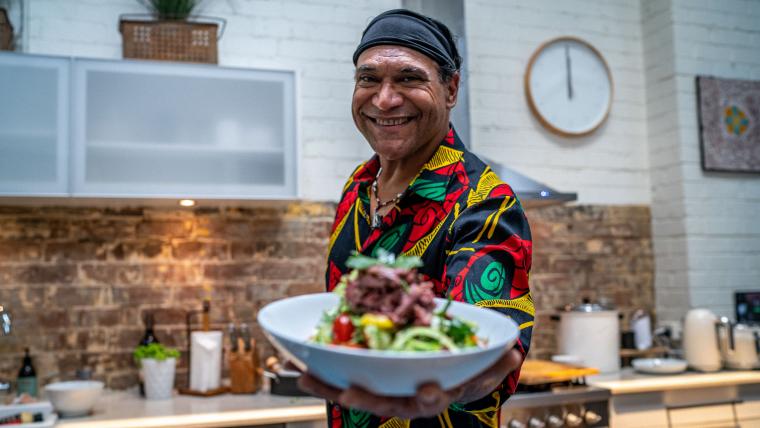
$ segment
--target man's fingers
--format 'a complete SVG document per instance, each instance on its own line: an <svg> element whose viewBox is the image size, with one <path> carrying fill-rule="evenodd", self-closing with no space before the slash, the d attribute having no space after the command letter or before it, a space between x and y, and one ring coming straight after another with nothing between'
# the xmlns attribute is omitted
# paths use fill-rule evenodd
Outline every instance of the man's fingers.
<svg viewBox="0 0 760 428"><path fill-rule="evenodd" d="M449 394L445 391L443 391L437 383L428 383L420 386L417 391L417 401L419 406L419 410L427 416L435 415L440 413L449 405L451 400Z"/></svg>
<svg viewBox="0 0 760 428"><path fill-rule="evenodd" d="M494 389L499 386L507 375L520 367L523 359L522 355L517 349L510 349L493 365L459 387L448 392L454 401L463 402L469 402L480 398Z"/></svg>
<svg viewBox="0 0 760 428"><path fill-rule="evenodd" d="M523 361L523 355L518 350L513 348L505 354L502 360L505 369L508 374L512 372L520 367Z"/></svg>
<svg viewBox="0 0 760 428"><path fill-rule="evenodd" d="M342 392L337 400L343 406L367 411L378 416L397 416L395 413L406 404L403 398L387 397L380 397L360 387L352 386L350 388Z"/></svg>
<svg viewBox="0 0 760 428"><path fill-rule="evenodd" d="M298 385L302 390L314 396L324 398L330 401L337 401L342 391L324 383L315 377L307 373L303 373L299 378Z"/></svg>

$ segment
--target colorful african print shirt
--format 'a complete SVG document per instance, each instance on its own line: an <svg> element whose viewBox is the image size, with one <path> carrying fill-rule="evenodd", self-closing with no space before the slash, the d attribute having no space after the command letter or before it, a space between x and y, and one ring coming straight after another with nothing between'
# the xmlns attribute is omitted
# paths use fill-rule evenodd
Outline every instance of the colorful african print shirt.
<svg viewBox="0 0 760 428"><path fill-rule="evenodd" d="M349 272L344 263L353 250L374 256L380 247L393 253L419 256L425 265L418 270L426 280L433 282L436 295L442 297L450 295L453 299L504 312L519 324L521 333L516 347L524 354L528 352L534 317L534 308L528 285L532 248L529 224L520 203L509 186L501 181L489 167L467 150L452 128L433 156L423 167L395 207L383 217L382 225L374 229L370 227L370 188L380 166L377 155L356 169L345 185L330 237L327 273L327 290L332 290L343 274ZM404 420L391 416L382 417L328 403L328 425L332 428L376 427L389 428L412 427L498 427L501 404L515 391L519 370L507 377L500 387L487 396L472 403L451 405L444 413L432 418Z"/></svg>

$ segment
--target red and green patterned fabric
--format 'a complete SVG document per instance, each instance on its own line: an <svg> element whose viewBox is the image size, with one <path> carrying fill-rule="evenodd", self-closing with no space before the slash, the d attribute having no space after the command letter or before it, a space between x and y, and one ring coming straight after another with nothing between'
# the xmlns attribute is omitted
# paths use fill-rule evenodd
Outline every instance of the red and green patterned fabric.
<svg viewBox="0 0 760 428"><path fill-rule="evenodd" d="M511 316L521 328L521 335L516 346L524 355L528 352L533 324L534 308L528 285L532 248L530 230L525 213L510 187L501 181L490 168L466 149L451 128L433 156L423 167L404 194L400 201L383 219L382 225L374 230L370 226L370 188L379 168L379 159L375 156L357 168L344 187L330 238L326 288L331 291L343 274L349 272L344 263L353 250L373 256L380 247L393 253L419 256L425 265L418 270L435 285L436 294L441 297L451 295L453 299L497 310ZM382 417L328 403L328 424L330 428L465 427L498 427L500 405L514 392L519 375L519 370L508 376L500 387L484 398L468 404L453 404L442 414L432 418L404 420L390 416Z"/></svg>

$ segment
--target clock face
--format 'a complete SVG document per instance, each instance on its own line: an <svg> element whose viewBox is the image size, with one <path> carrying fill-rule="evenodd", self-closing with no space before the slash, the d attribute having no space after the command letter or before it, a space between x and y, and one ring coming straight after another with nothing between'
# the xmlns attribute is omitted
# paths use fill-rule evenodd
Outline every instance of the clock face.
<svg viewBox="0 0 760 428"><path fill-rule="evenodd" d="M599 127L607 117L612 98L612 84L610 72L604 60L596 49L582 40L569 37L563 37L549 42L540 47L531 59L526 73L525 88L530 107L541 123L553 132L565 136L579 136L589 134Z"/></svg>

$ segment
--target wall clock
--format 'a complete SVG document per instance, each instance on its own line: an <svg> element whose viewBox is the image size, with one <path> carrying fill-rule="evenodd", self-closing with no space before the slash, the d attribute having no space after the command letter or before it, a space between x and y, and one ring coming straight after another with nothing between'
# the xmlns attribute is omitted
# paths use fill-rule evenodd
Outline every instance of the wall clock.
<svg viewBox="0 0 760 428"><path fill-rule="evenodd" d="M578 38L567 36L554 39L542 44L530 58L525 75L524 85L527 100L531 111L541 124L555 134L566 137L577 137L587 135L598 129L608 116L612 102L613 88L611 72L600 52L590 44Z"/></svg>

